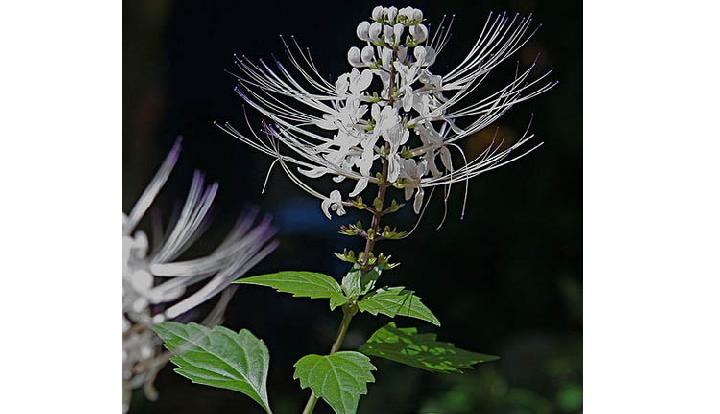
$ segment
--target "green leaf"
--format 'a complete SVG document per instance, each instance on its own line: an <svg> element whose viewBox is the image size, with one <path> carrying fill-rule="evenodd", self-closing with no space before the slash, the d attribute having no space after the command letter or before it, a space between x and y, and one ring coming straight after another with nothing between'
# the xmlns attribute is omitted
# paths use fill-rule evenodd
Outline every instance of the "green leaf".
<svg viewBox="0 0 720 414"><path fill-rule="evenodd" d="M356 297L362 293L361 278L361 273L358 269L358 271L352 271L343 277L341 281L341 287L343 291L347 297Z"/></svg>
<svg viewBox="0 0 720 414"><path fill-rule="evenodd" d="M392 321L375 332L367 342L360 347L360 351L368 355L380 357L414 367L438 373L462 373L462 369L469 368L474 364L498 360L497 356L482 354L457 348L452 343L438 342L435 334L418 334L417 329L412 327L404 328L398 328Z"/></svg>
<svg viewBox="0 0 720 414"><path fill-rule="evenodd" d="M247 277L236 280L234 283L259 285L275 288L278 292L293 294L293 297L303 297L315 299L324 299L326 298L330 300L330 307L333 311L336 307L346 304L348 300L343 294L340 287L334 278L324 274L302 271L286 271L273 274L258 276Z"/></svg>
<svg viewBox="0 0 720 414"><path fill-rule="evenodd" d="M381 276L382 270L379 266L375 266L367 272L363 273L357 264L341 281L341 288L347 298L354 298L367 293L374 287L376 282L379 278Z"/></svg>
<svg viewBox="0 0 720 414"><path fill-rule="evenodd" d="M170 360L176 367L175 372L189 379L194 383L240 392L246 394L262 406L267 413L271 413L266 390L266 384L269 360L269 354L264 342L245 329L235 332L220 325L211 329L196 323L185 324L174 322L165 322L154 326L153 330L161 337L168 349L175 355Z"/></svg>
<svg viewBox="0 0 720 414"><path fill-rule="evenodd" d="M380 313L390 317L394 317L398 315L416 318L440 326L440 323L429 308L422 303L419 297L415 296L413 291L407 290L403 287L392 287L379 289L360 300L358 304L360 311L371 313L373 315Z"/></svg>
<svg viewBox="0 0 720 414"><path fill-rule="evenodd" d="M376 369L370 362L368 357L356 351L341 351L330 355L322 356L313 354L304 356L294 365L295 369L293 379L299 379L302 389L310 388L314 394L327 402L337 414L352 414L356 413L359 402L360 395L367 393L366 383L375 381L371 371Z"/></svg>

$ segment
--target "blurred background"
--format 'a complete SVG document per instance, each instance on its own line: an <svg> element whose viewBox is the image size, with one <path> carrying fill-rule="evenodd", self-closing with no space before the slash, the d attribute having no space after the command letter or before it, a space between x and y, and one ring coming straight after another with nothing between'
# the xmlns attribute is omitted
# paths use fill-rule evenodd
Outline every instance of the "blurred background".
<svg viewBox="0 0 720 414"><path fill-rule="evenodd" d="M436 375L375 358L376 380L360 403L359 413L477 413L490 414L541 413L577 413L582 410L581 133L581 2L569 1L414 1L408 5L422 9L431 24L445 15L457 14L452 39L432 69L440 75L458 63L476 40L489 11L531 14L543 25L529 44L483 85L490 92L512 79L517 63L526 68L540 53L538 75L550 69L559 84L550 92L518 106L494 125L508 143L522 134L533 113L532 131L546 144L521 161L480 176L471 183L465 219L459 220L463 191L454 191L446 224L436 232L444 210L439 201L430 206L421 228L405 241L380 243L380 250L391 254L402 266L382 276L388 284L411 287L443 322L439 329L415 320L397 319L402 326L415 325L461 347L503 357L499 362L482 365L461 375ZM220 131L212 121L229 121L244 131L241 100L233 91L233 53L256 58L285 55L278 34L293 34L302 45L310 47L319 70L331 80L348 69L346 49L359 43L354 32L358 22L368 19L375 2L304 1L300 2L258 1L127 0L123 2L123 211L129 211L178 135L184 136L182 158L157 204L165 211L185 198L193 168L202 170L220 184L212 227L193 253L209 253L246 206L258 206L274 218L281 247L249 273L254 274L284 270L311 270L339 276L347 269L331 252L358 247L355 240L336 234L338 224L358 221L352 214L328 221L319 209L320 203L294 186L278 169L270 176L266 193L260 194L270 160ZM299 413L309 393L292 380L292 364L305 354L328 352L341 314L329 312L326 301L294 299L263 287L242 286L228 308L224 324L233 329L247 328L266 341L271 356L268 391L275 413ZM134 396L131 413L262 413L245 395L192 384L166 367L157 378L158 402L146 401L140 390ZM357 347L387 318L355 317L346 341L346 348ZM466 153L478 154L495 132L494 127L464 142ZM408 230L416 218L409 208L389 221ZM321 402L315 413L331 412Z"/></svg>

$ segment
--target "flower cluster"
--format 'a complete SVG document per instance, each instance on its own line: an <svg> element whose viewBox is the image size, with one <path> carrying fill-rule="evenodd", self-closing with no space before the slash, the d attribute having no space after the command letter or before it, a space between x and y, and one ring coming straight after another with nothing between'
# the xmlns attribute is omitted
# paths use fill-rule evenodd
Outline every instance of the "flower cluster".
<svg viewBox="0 0 720 414"><path fill-rule="evenodd" d="M309 53L301 49L293 38L290 43L284 39L293 73L276 58L272 66L262 60L257 64L243 56L237 58L239 84L237 90L247 104L267 118L259 132L250 127L250 133L242 133L227 123L220 128L255 148L275 158L293 182L322 201L321 206L327 216L344 214L345 207L358 205L351 199L362 193L369 184L388 185L404 190L406 200L413 200L414 212L420 213L425 199L425 189L443 186L447 195L453 184L466 181L480 174L515 160L533 150L537 145L510 157L533 136L526 131L520 139L506 147L495 141L475 159L468 159L458 142L489 126L514 105L549 90L555 83L544 81L549 72L531 80L534 64L501 89L483 98L476 98L474 93L492 70L526 43L532 35L531 19L501 14L487 19L477 41L459 65L443 75L433 74L431 67L448 41L450 24L446 26L441 22L439 30L431 37L422 11L409 7L402 8L377 6L372 12L371 19L357 25L357 36L365 45L350 47L346 57L352 69L331 82L320 75ZM326 196L309 185L307 178L313 179L331 175L335 183L351 180L355 185L344 196L339 187Z"/></svg>
<svg viewBox="0 0 720 414"><path fill-rule="evenodd" d="M276 248L277 244L272 239L274 232L268 217L257 223L255 212L245 213L213 253L207 256L189 260L177 260L197 239L208 226L207 216L217 191L217 184L205 185L202 172L195 172L187 199L177 218L163 237L161 229L153 236L154 248L150 249L146 233L135 229L166 182L178 158L181 148L178 140L162 165L129 214L123 213L122 240L122 279L123 379L123 408L127 410L131 390L144 385L148 394L153 394L152 383L155 374L166 362L161 356L158 338L149 328L156 323L176 318L223 291L223 295L206 323L218 323L224 307L234 292L234 287L227 288L231 282L246 272ZM189 296L185 296L188 287L201 282L205 284Z"/></svg>

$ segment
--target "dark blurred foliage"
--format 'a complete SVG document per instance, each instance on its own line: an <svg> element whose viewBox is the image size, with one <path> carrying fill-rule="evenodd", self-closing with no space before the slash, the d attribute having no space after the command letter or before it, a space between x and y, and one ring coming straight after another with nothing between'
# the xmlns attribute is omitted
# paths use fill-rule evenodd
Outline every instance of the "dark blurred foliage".
<svg viewBox="0 0 720 414"><path fill-rule="evenodd" d="M475 40L489 11L532 13L543 26L517 58L523 68L540 53L539 70L553 69L552 77L561 82L551 92L520 105L497 123L501 136L511 141L526 128L530 114L534 114L532 129L545 145L522 161L488 173L471 182L466 217L459 220L463 189L456 187L445 226L436 232L444 209L438 197L421 227L409 240L379 245L403 265L385 276L387 283L412 287L443 323L442 327L420 326L463 348L500 355L503 359L459 375L435 375L376 359L376 380L360 403L360 413L577 413L582 405L581 148L581 2L532 0L476 1L413 1L433 23L444 14L457 14L452 40L433 68L440 74L460 60ZM244 207L256 204L275 218L282 247L253 270L253 274L291 269L320 271L339 276L345 267L331 253L355 246L355 241L335 233L338 224L358 219L351 215L326 221L317 201L301 192L278 169L271 175L265 195L260 192L270 160L216 129L212 121L230 121L242 128L241 100L233 91L233 53L242 53L255 58L284 55L277 34L294 34L303 45L310 47L318 67L332 79L347 69L346 50L356 43L355 26L369 15L376 2L297 1L123 1L123 209L128 211L178 135L185 136L183 153L163 199L156 204L166 211L185 196L192 168L201 169L220 184L213 225L206 240L218 240ZM231 304L224 324L234 329L249 328L267 343L271 356L268 389L276 413L299 412L307 396L292 379L292 363L307 353L327 353L341 315L329 312L326 302L294 299L259 287L242 287ZM133 413L261 413L246 396L192 384L167 368L157 378L160 400L147 403L140 392L134 397ZM387 319L362 316L354 320L345 347L356 347ZM517 62L510 62L491 76L487 91L511 79ZM465 150L473 154L488 142L483 134L465 143ZM392 223L404 228L414 225L414 214L407 212ZM400 325L420 324L414 320L397 320ZM329 412L321 402L315 412ZM209 243L198 250L209 251L213 246Z"/></svg>

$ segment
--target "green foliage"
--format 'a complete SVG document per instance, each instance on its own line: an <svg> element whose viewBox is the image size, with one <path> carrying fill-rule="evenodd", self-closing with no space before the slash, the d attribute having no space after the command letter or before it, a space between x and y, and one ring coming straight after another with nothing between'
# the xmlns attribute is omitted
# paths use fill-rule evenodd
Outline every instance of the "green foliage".
<svg viewBox="0 0 720 414"><path fill-rule="evenodd" d="M363 235L367 233L362 227L362 225L359 221L357 224L343 225L340 226L339 233L345 235L352 236Z"/></svg>
<svg viewBox="0 0 720 414"><path fill-rule="evenodd" d="M351 298L356 297L362 294L363 289L361 280L362 276L360 271L352 271L342 278L341 285L342 290L347 297Z"/></svg>
<svg viewBox="0 0 720 414"><path fill-rule="evenodd" d="M153 326L154 331L161 337L167 348L175 355L169 360L178 367L174 371L196 383L244 393L260 404L267 413L271 413L266 390L266 384L269 360L269 353L263 341L257 338L249 331L244 329L236 333L222 326L217 326L211 329L195 323L186 324L174 322L166 322Z"/></svg>
<svg viewBox="0 0 720 414"><path fill-rule="evenodd" d="M399 328L392 322L375 332L367 342L361 346L360 351L368 355L380 357L414 367L438 373L462 373L462 369L468 368L477 363L493 361L500 357L472 352L457 348L452 343L438 342L435 334L418 334L417 329L412 327L404 328Z"/></svg>
<svg viewBox="0 0 720 414"><path fill-rule="evenodd" d="M395 240L403 238L407 236L408 232L404 231L399 231L395 228L390 228L389 226L385 226L383 230L381 235L384 239Z"/></svg>
<svg viewBox="0 0 720 414"><path fill-rule="evenodd" d="M360 270L360 266L356 265L346 276L344 276L341 282L342 290L348 298L356 298L367 293L374 288L376 280L382 275L382 269L380 266L376 266L364 273Z"/></svg>
<svg viewBox="0 0 720 414"><path fill-rule="evenodd" d="M366 296L358 302L358 306L361 312L368 312L374 315L380 313L393 318L397 315L411 317L432 323L439 326L441 324L429 308L422 303L419 297L415 296L413 291L407 290L403 287L392 287L388 288L382 288Z"/></svg>
<svg viewBox="0 0 720 414"><path fill-rule="evenodd" d="M368 357L358 352L352 351L341 351L330 355L322 356L313 354L304 356L295 365L294 379L299 379L302 389L310 388L314 394L327 402L337 414L356 414L360 396L367 393L366 383L375 381L371 371L376 369L370 362Z"/></svg>
<svg viewBox="0 0 720 414"><path fill-rule="evenodd" d="M275 288L278 292L293 294L293 297L302 297L316 299L330 299L330 307L333 311L336 307L346 304L348 300L343 294L340 287L334 278L324 274L302 271L286 271L273 274L258 276L247 277L236 280L234 283L259 285Z"/></svg>
<svg viewBox="0 0 720 414"><path fill-rule="evenodd" d="M383 212L383 214L387 214L396 212L400 210L400 209L406 205L404 203L400 204L399 204L394 198L391 202L390 206L386 208Z"/></svg>

